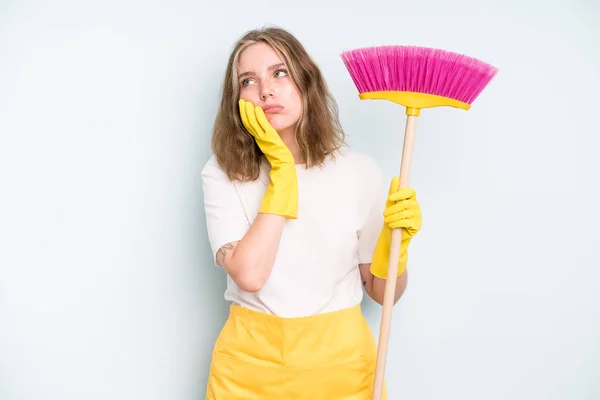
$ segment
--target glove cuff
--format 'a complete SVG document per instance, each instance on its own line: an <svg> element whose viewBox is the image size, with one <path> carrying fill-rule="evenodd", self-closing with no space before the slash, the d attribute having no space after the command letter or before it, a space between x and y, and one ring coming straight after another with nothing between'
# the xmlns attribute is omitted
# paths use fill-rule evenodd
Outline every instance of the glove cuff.
<svg viewBox="0 0 600 400"><path fill-rule="evenodd" d="M259 212L262 213L274 214L283 216L287 219L296 219L298 211L298 187L295 167L292 169L272 169L271 174L271 181L268 186L262 200Z"/></svg>
<svg viewBox="0 0 600 400"><path fill-rule="evenodd" d="M379 237L371 264L370 269L371 273L378 278L387 279L390 251L391 234L387 235L384 228ZM408 255L408 245L411 239L410 238L402 240L400 256L396 278L406 271Z"/></svg>

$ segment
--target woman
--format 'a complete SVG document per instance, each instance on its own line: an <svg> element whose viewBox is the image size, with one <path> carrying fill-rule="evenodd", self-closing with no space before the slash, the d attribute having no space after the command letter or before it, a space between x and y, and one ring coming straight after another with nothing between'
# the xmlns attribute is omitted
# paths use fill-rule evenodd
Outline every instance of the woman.
<svg viewBox="0 0 600 400"><path fill-rule="evenodd" d="M231 302L229 317L215 344L207 388L207 399L369 399L372 391L376 354L375 340L359 308L364 290L378 303L382 304L392 228L404 228L395 301L399 299L406 287L407 247L421 226L421 214L414 189L399 189L398 177L394 178L387 193L382 185L381 172L372 159L348 148L337 116L337 109L318 68L295 37L282 29L269 28L247 32L237 43L228 62L220 108L215 124L212 143L214 155L206 164L202 173L208 234L216 264L226 270L228 283L225 298Z"/></svg>

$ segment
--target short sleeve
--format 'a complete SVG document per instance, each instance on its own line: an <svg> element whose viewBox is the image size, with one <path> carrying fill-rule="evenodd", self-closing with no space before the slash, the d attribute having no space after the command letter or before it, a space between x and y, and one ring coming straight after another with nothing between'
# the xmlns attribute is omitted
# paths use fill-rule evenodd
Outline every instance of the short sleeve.
<svg viewBox="0 0 600 400"><path fill-rule="evenodd" d="M362 225L358 232L358 262L362 264L365 263L371 263L373 255L384 221L383 212L387 196L387 192L383 184L383 176L381 170L374 160L368 158L363 169L361 191L362 202L361 207L364 216Z"/></svg>
<svg viewBox="0 0 600 400"><path fill-rule="evenodd" d="M208 236L215 264L217 251L224 245L228 243L241 240L250 227L239 195L235 186L220 167L213 156L206 164L201 173L203 189L206 223Z"/></svg>

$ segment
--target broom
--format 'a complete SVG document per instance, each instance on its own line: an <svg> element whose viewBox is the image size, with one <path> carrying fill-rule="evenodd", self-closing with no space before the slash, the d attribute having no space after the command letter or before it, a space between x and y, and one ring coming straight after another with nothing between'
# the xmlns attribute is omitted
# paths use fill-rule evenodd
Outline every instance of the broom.
<svg viewBox="0 0 600 400"><path fill-rule="evenodd" d="M363 48L342 52L341 57L359 93L360 99L379 99L391 101L405 107L407 116L400 170L400 188L409 187L409 178L415 135L416 120L422 108L448 106L469 111L472 103L498 72L497 68L474 58L440 49L412 46L380 46ZM402 236L402 229L393 229L387 277L385 288L372 400L380 400L383 392L386 360L399 259Z"/></svg>

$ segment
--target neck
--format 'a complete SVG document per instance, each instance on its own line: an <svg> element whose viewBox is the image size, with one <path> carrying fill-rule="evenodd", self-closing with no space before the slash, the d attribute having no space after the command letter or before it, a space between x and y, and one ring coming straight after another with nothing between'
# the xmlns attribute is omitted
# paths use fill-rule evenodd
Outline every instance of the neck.
<svg viewBox="0 0 600 400"><path fill-rule="evenodd" d="M286 130L279 132L280 136L285 144L291 152L294 158L295 164L301 164L304 162L301 159L299 151L298 146L295 139L295 132L292 130Z"/></svg>

